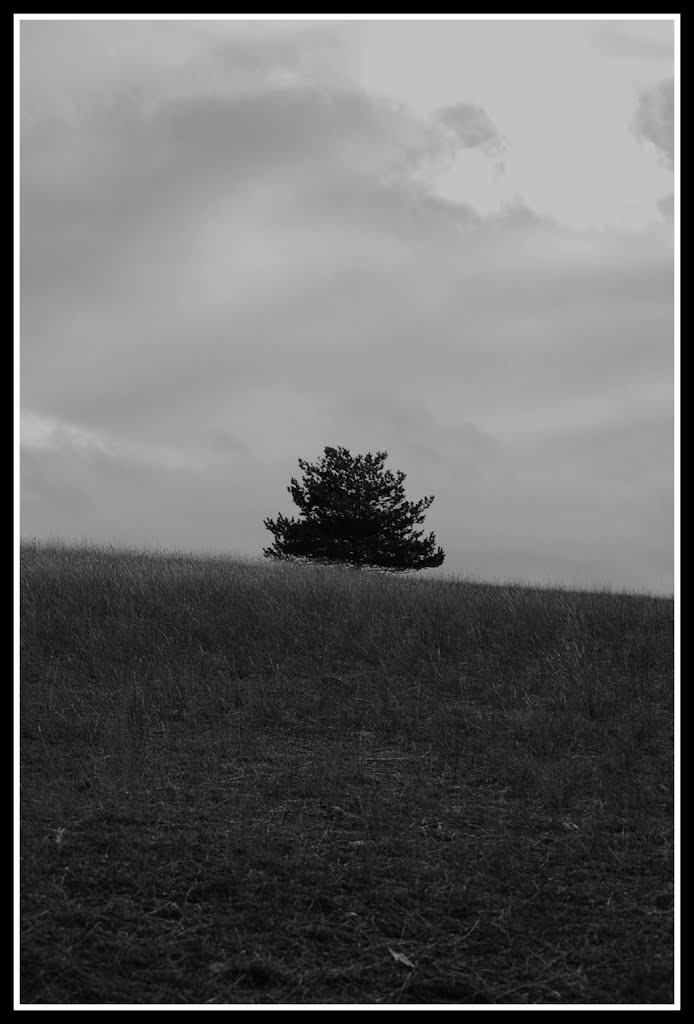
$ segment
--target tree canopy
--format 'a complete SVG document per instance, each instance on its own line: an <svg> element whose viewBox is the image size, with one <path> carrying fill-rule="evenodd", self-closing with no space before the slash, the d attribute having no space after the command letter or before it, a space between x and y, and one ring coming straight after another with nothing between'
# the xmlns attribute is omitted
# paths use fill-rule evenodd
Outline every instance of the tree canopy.
<svg viewBox="0 0 694 1024"><path fill-rule="evenodd" d="M299 458L303 480L292 478L288 490L300 513L299 520L279 514L275 520L265 519L264 524L273 536L275 542L262 552L268 558L289 559L377 568L398 572L441 566L445 557L432 532L426 537L416 527L421 525L435 497L429 496L415 502L407 502L403 485L405 474L384 469L387 452L354 456L345 448L325 447L322 459L313 464Z"/></svg>

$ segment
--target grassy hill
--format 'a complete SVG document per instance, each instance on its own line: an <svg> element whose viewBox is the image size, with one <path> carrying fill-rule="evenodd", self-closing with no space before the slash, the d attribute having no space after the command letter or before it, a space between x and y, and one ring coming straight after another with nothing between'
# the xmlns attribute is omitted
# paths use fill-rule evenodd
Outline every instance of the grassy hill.
<svg viewBox="0 0 694 1024"><path fill-rule="evenodd" d="M332 1003L589 1004L671 1003L673 999L673 600L644 595L503 586L170 554L26 544L21 549L21 999L23 1003L250 1004Z"/></svg>

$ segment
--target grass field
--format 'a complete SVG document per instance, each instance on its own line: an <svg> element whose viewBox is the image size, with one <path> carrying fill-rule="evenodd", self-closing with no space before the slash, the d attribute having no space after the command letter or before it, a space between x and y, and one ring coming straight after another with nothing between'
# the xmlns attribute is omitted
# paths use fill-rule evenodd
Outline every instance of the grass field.
<svg viewBox="0 0 694 1024"><path fill-rule="evenodd" d="M21 797L21 1003L250 1004L667 1004L673 1002L673 600L652 596L504 586L180 555L28 544L21 548L20 645Z"/></svg>

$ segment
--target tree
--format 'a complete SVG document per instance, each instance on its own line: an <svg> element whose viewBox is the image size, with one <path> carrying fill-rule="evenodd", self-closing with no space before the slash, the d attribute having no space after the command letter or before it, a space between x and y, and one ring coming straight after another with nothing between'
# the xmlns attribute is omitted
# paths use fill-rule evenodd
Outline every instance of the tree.
<svg viewBox="0 0 694 1024"><path fill-rule="evenodd" d="M274 537L274 543L263 551L267 558L304 560L384 569L396 572L441 566L445 556L431 532L426 538L415 526L422 524L434 497L428 496L415 503L406 501L403 483L406 474L383 469L388 452L352 456L346 448L326 447L321 461L313 465L299 458L303 481L292 478L288 490L300 511L299 521L279 514L276 520L265 519L264 524Z"/></svg>

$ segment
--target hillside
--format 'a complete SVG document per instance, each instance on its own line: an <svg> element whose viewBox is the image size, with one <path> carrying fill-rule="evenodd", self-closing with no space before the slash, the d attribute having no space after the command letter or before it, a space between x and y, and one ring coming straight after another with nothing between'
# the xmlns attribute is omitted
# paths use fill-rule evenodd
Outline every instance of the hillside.
<svg viewBox="0 0 694 1024"><path fill-rule="evenodd" d="M668 1004L673 998L673 600L648 595L507 586L171 554L27 544L21 550L20 640L21 798L21 998L23 1003Z"/></svg>

